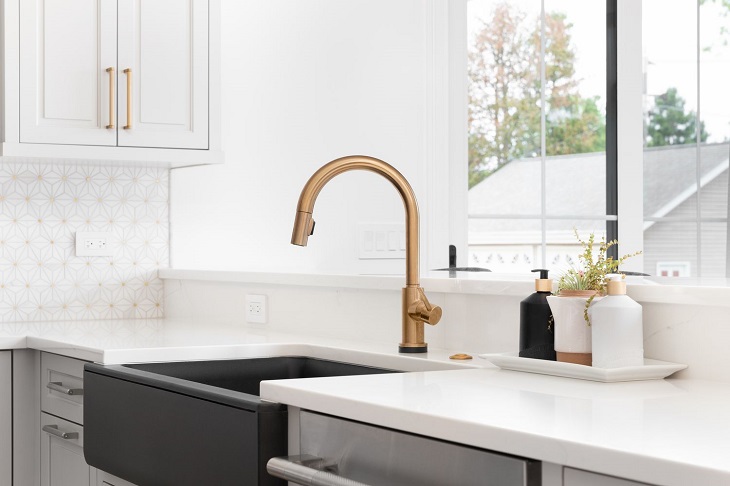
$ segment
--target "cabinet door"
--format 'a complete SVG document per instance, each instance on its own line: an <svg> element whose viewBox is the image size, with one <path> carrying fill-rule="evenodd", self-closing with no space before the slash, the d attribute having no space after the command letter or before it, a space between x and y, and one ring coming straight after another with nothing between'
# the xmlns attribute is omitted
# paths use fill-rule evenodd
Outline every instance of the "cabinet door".
<svg viewBox="0 0 730 486"><path fill-rule="evenodd" d="M12 378L11 351L2 351L0 354L0 484L8 485L12 483Z"/></svg>
<svg viewBox="0 0 730 486"><path fill-rule="evenodd" d="M119 0L118 28L119 56L119 115L118 146L208 149L208 0Z"/></svg>
<svg viewBox="0 0 730 486"><path fill-rule="evenodd" d="M83 427L45 413L41 413L41 486L92 486L92 469L85 461L83 449ZM62 433L71 434L66 438L60 437Z"/></svg>
<svg viewBox="0 0 730 486"><path fill-rule="evenodd" d="M113 127L107 128L113 118L114 90L109 83L115 72L107 72L107 68L116 68L117 45L116 0L22 0L20 7L20 142L38 143L94 145L116 145L116 131Z"/></svg>

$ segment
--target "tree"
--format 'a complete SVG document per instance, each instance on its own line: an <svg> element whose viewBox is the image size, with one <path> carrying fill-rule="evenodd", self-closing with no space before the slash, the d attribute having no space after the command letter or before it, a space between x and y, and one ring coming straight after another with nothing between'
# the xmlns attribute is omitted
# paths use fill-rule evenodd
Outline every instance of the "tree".
<svg viewBox="0 0 730 486"><path fill-rule="evenodd" d="M685 100L677 94L677 89L672 87L663 94L656 97L654 106L648 111L646 146L651 147L671 145L676 145L696 143L697 119L694 111L685 112ZM706 142L708 135L705 129L704 122L700 122L700 142Z"/></svg>
<svg viewBox="0 0 730 486"><path fill-rule="evenodd" d="M568 100L568 106L563 109L567 114L564 119L557 122L548 117L546 124L546 155L566 155L580 153L587 153L605 150L605 118L597 103L597 97L589 98L582 98L572 95Z"/></svg>
<svg viewBox="0 0 730 486"><path fill-rule="evenodd" d="M535 101L528 91L534 87L535 80L539 81L539 71L534 64L534 52L530 50L529 33L524 28L525 15L511 8L505 2L496 6L493 17L489 23L485 23L474 39L473 45L468 54L469 61L468 70L470 80L469 95L470 156L469 161L470 187L498 168L532 148L534 141L530 139L530 129L535 125L535 110L531 105ZM539 110L536 118L539 124Z"/></svg>
<svg viewBox="0 0 730 486"><path fill-rule="evenodd" d="M541 38L541 24L527 21L527 16L505 1L496 5L489 22L485 22L474 38L469 53L469 188L512 160L539 155L541 145L541 91L544 91L546 118L546 153L551 156L605 150L605 122L595 98L585 99L578 94L578 81L575 77L575 52L571 44L570 25L563 13L548 13L545 17L545 37L543 41L545 54L545 84L541 85L540 72Z"/></svg>

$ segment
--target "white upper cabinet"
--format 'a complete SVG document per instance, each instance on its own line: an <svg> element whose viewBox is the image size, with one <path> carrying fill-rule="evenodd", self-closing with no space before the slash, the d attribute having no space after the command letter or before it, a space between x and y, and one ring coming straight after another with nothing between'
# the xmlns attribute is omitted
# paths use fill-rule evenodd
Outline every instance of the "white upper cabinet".
<svg viewBox="0 0 730 486"><path fill-rule="evenodd" d="M21 2L20 83L20 142L37 143L78 144L115 146L116 134L114 130L105 128L109 115L109 99L114 95L109 90L107 67L115 68L117 55L116 14L115 1L80 0L58 1L47 0L37 1Z"/></svg>
<svg viewBox="0 0 730 486"><path fill-rule="evenodd" d="M208 1L194 0L119 0L119 69L118 76L119 82L118 145L123 146L208 149Z"/></svg>
<svg viewBox="0 0 730 486"><path fill-rule="evenodd" d="M218 85L219 81L219 0L10 0L5 3L5 136L2 155L162 163L179 166L221 162Z"/></svg>

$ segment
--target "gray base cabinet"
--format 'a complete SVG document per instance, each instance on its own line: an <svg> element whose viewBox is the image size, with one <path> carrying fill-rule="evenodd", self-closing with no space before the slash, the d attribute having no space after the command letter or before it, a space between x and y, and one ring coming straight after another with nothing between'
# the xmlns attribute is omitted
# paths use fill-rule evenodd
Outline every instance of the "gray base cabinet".
<svg viewBox="0 0 730 486"><path fill-rule="evenodd" d="M16 350L12 351L0 351L0 389L9 393L0 393L0 485L27 486L135 486L130 483L88 465L84 453L83 400L83 368L85 361L33 350Z"/></svg>
<svg viewBox="0 0 730 486"><path fill-rule="evenodd" d="M10 351L0 351L0 484L11 484L12 480L12 392L12 356Z"/></svg>

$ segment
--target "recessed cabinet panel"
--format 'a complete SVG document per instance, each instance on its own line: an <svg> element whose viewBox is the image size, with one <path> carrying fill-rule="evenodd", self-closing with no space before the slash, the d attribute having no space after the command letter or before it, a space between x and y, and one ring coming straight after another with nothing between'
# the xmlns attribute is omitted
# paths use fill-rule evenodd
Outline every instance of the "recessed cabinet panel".
<svg viewBox="0 0 730 486"><path fill-rule="evenodd" d="M189 1L171 0L159 0L157 1L137 1L138 12L139 36L137 40L140 47L137 65L139 66L139 105L140 111L138 119L141 124L169 125L190 128L189 105L179 101L189 99L192 94L192 67L191 45L193 37L191 29L192 12ZM159 26L162 19L164 26Z"/></svg>
<svg viewBox="0 0 730 486"><path fill-rule="evenodd" d="M116 130L107 127L113 115L115 72L107 72L107 68L116 66L116 0L25 0L20 3L20 24L22 35L20 46L20 142L92 145L116 145Z"/></svg>
<svg viewBox="0 0 730 486"><path fill-rule="evenodd" d="M118 77L120 89L119 104L119 146L142 147L208 149L208 0L119 0L119 70Z"/></svg>
<svg viewBox="0 0 730 486"><path fill-rule="evenodd" d="M98 42L89 43L87 39L95 39L99 36L98 28L96 2L92 0L86 0L68 4L45 1L42 30L43 49L45 61L41 68L43 95L43 113L48 120L78 121L81 125L98 124L94 96L76 97L58 96L57 93L73 91L77 89L89 93L97 93L99 86L97 72ZM63 22L57 20L67 15L68 19Z"/></svg>

